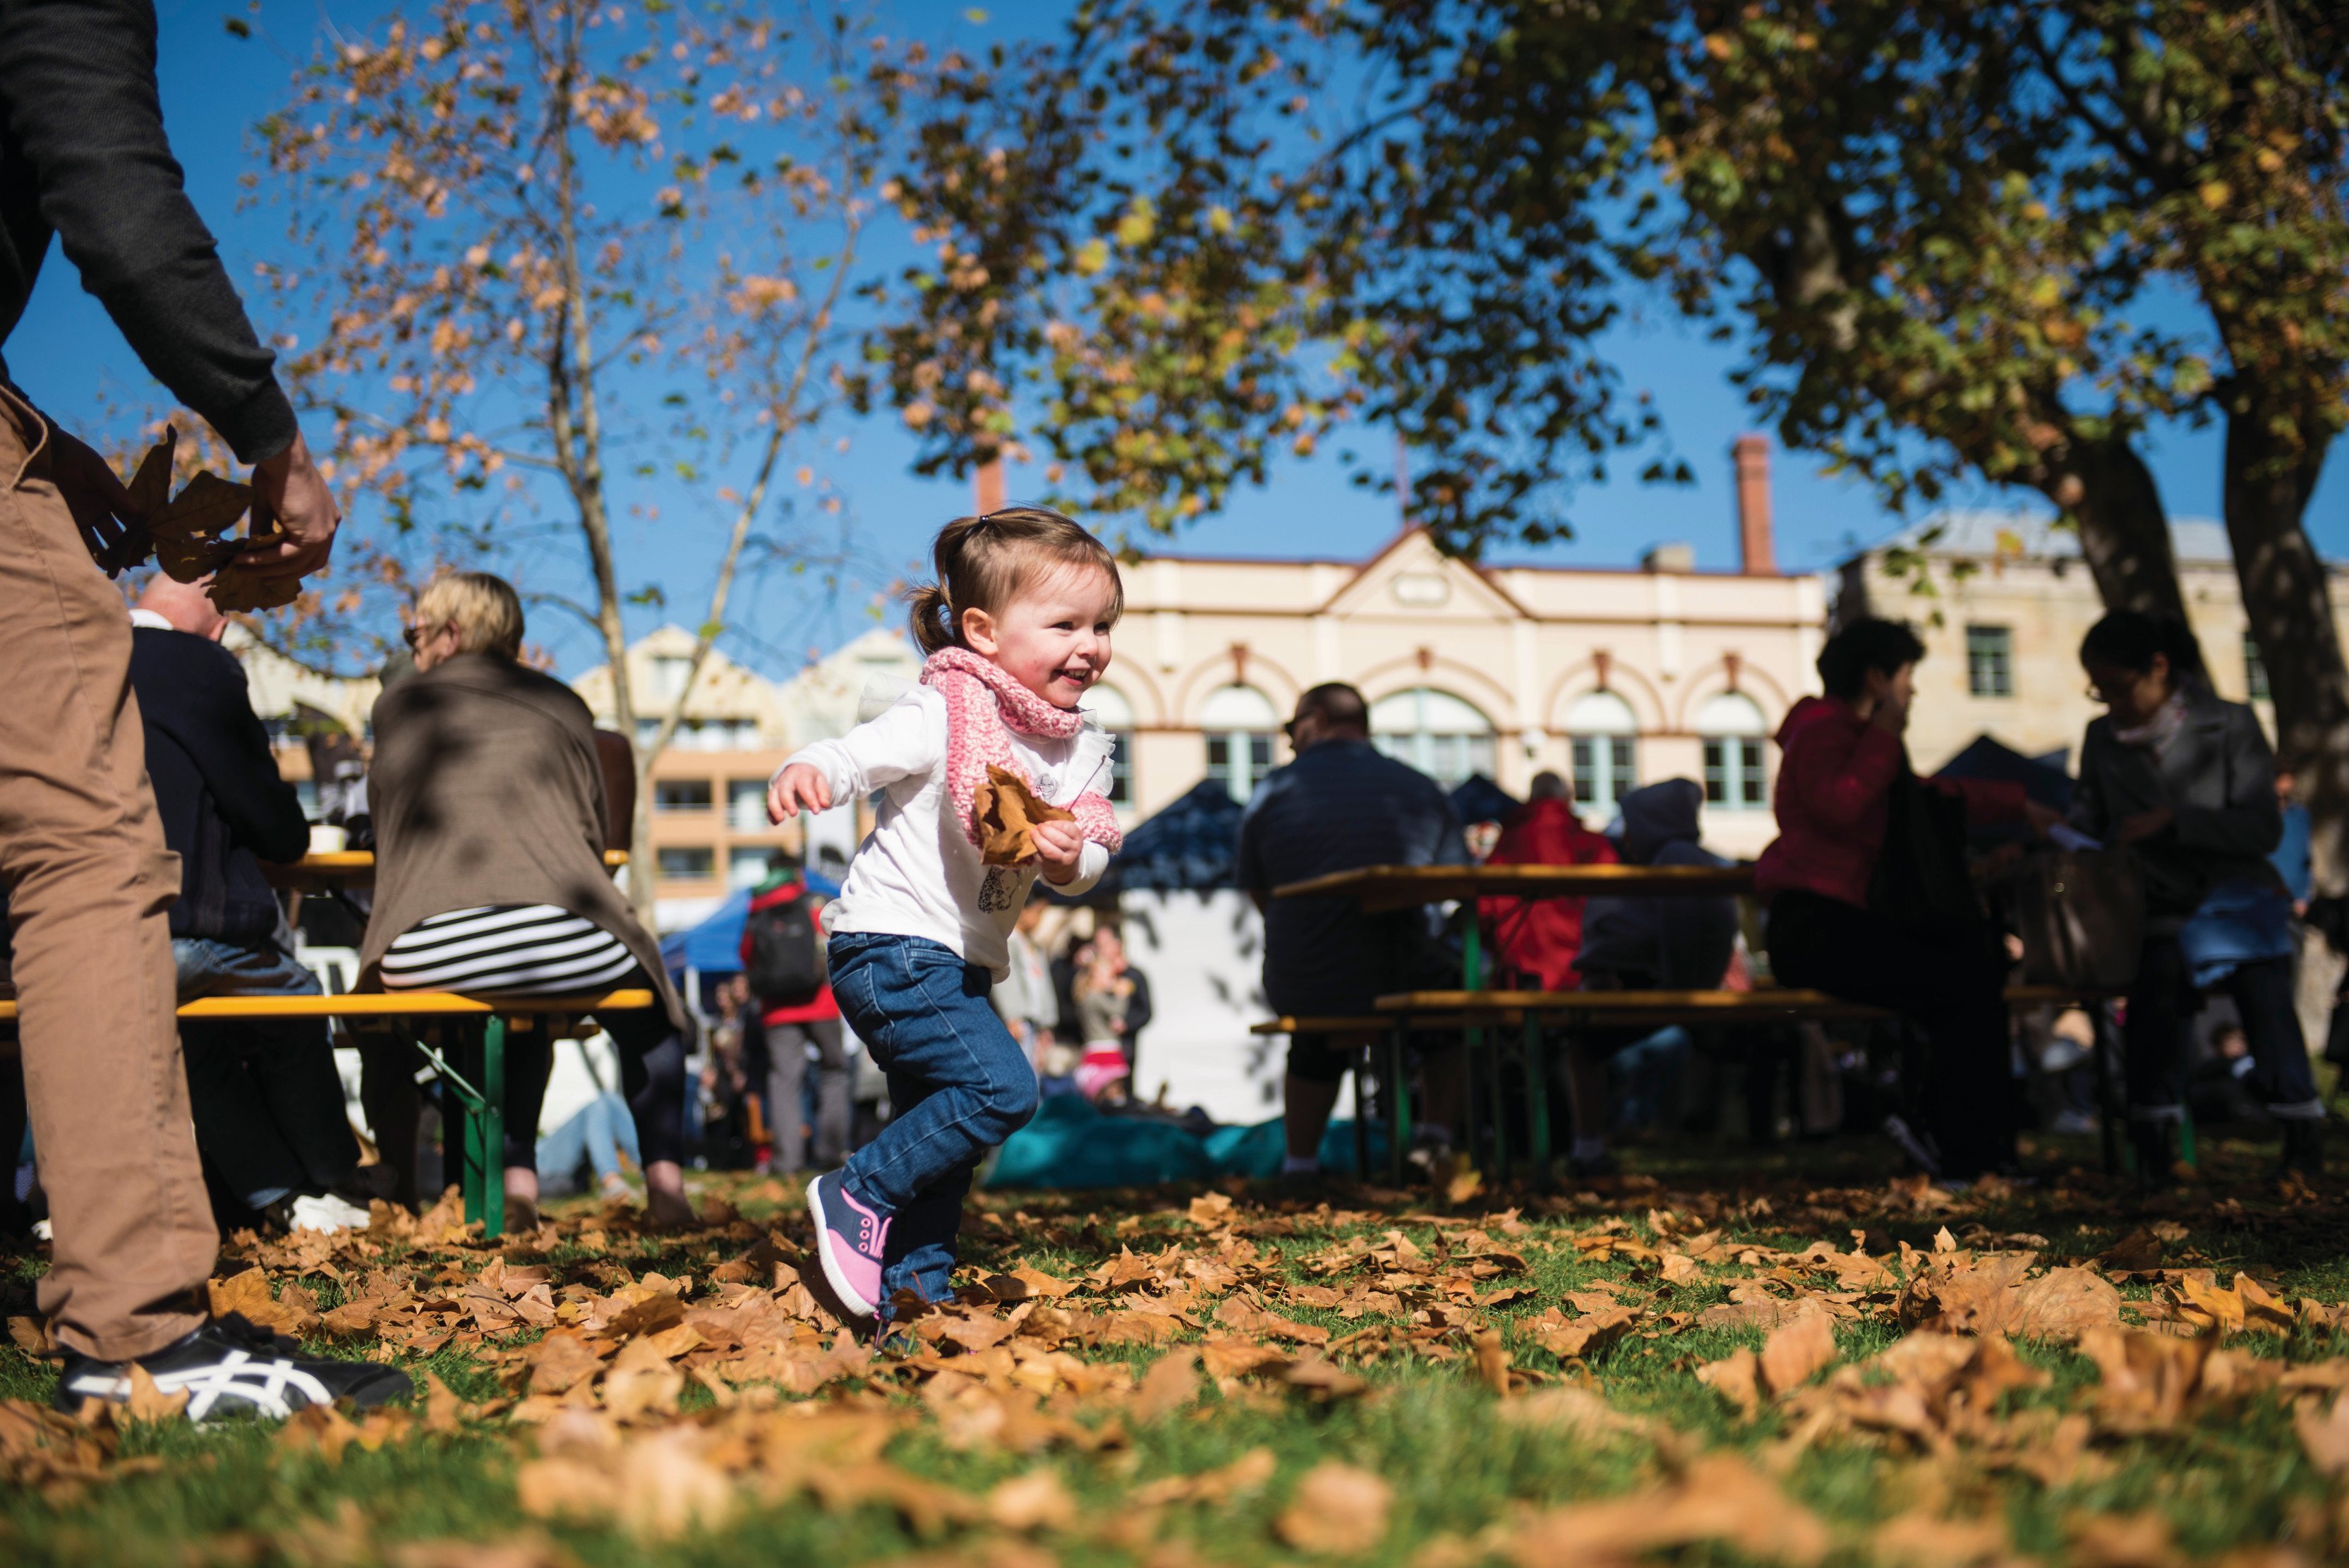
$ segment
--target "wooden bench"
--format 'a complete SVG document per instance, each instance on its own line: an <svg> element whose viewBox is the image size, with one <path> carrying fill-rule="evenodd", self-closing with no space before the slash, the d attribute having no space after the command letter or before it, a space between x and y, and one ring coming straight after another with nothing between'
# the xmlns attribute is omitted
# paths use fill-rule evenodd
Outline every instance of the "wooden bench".
<svg viewBox="0 0 2349 1568"><path fill-rule="evenodd" d="M333 995L208 996L180 1005L177 1016L188 1020L484 1019L481 1082L477 1087L458 1075L440 1053L419 1041L418 1047L455 1089L460 1105L462 1186L466 1219L482 1220L485 1238L495 1239L504 1233L502 1163L505 1042L509 1023L533 1018L574 1021L585 1015L650 1009L658 1003L654 991L638 988L574 996L481 998L448 992L376 992ZM13 1022L18 1014L16 1000L0 1000L0 1022Z"/></svg>
<svg viewBox="0 0 2349 1568"><path fill-rule="evenodd" d="M1806 1021L1883 1021L1897 1016L1889 1011L1800 988L1765 988L1751 991L1421 991L1378 997L1376 1017L1275 1019L1253 1027L1252 1033L1330 1033L1374 1029L1384 1041L1381 1078L1386 1085L1389 1179L1400 1183L1410 1127L1409 1091L1405 1068L1408 1034L1414 1029L1463 1029L1474 1075L1481 1054L1494 1106L1501 1100L1501 1051L1498 1039L1481 1053L1485 1030L1515 1025L1520 1030L1527 1119L1528 1157L1537 1176L1547 1175L1551 1156L1545 1026L1662 1028L1673 1024L1770 1023ZM2014 986L2004 993L2010 1009L2101 1003L2112 993L2050 986ZM1493 1120L1493 1168L1506 1176L1510 1163L1505 1123L1496 1111ZM2109 1113L2103 1117L2106 1164L2112 1168L2118 1163L2115 1129ZM2101 1107L2108 1103L2105 1054L2095 1052ZM1358 1111L1358 1157L1364 1145Z"/></svg>

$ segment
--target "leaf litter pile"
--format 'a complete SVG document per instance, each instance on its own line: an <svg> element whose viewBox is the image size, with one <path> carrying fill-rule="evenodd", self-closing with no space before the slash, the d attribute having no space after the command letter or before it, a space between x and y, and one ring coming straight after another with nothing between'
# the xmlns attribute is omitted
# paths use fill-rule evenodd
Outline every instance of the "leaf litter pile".
<svg viewBox="0 0 2349 1568"><path fill-rule="evenodd" d="M13 1560L396 1563L403 1568L706 1561L719 1548L818 1552L825 1563L1050 1564L1377 1561L1434 1568L1651 1561L1914 1563L2282 1564L2349 1555L2349 1342L2344 1342L2343 1204L2305 1188L2204 1189L2145 1204L2092 1179L1952 1196L1919 1183L1825 1189L1730 1176L1713 1191L1626 1178L1608 1191L1484 1195L1471 1174L1439 1194L1341 1190L1308 1201L1268 1188L990 1197L973 1206L955 1299L878 1348L826 1313L794 1194L764 1178L708 1178L699 1230L647 1234L626 1207L559 1206L538 1231L486 1244L450 1195L420 1218L378 1206L364 1235L233 1239L210 1289L215 1312L236 1311L316 1347L410 1368L420 1386L410 1406L191 1430L148 1383L117 1413L51 1413L29 1255L6 1278L11 1350L0 1351L0 1545Z"/></svg>

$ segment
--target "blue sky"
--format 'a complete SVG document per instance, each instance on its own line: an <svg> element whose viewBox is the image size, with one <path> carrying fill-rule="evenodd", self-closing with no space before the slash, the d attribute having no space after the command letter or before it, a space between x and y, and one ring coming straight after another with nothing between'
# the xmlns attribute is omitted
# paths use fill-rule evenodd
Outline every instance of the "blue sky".
<svg viewBox="0 0 2349 1568"><path fill-rule="evenodd" d="M1501 558L1612 565L1628 563L1659 541L1688 541L1702 567L1735 565L1728 443L1750 425L1741 393L1727 379L1740 354L1655 303L1609 335L1606 346L1629 388L1652 393L1672 447L1696 472L1692 486L1643 486L1629 476L1580 493L1569 504L1577 538L1536 553L1499 551ZM197 204L219 236L233 276L243 276L280 237L278 214L237 209L248 127L285 99L291 56L305 55L326 24L367 25L387 7L336 0L264 0L256 41L229 36L222 19L243 9L217 0L162 0L160 83L168 126ZM839 422L810 456L844 503L854 556L838 587L781 574L754 584L736 607L742 628L721 646L773 676L873 624L870 604L893 578L914 570L936 525L967 507L967 487L910 473L911 446L890 417ZM1284 462L1263 489L1237 494L1226 513L1197 523L1166 547L1179 553L1362 557L1379 546L1397 526L1393 499L1354 488L1328 448L1316 461ZM52 251L28 313L5 347L13 376L60 419L96 422L101 397L129 407L161 397L64 260ZM1821 569L1898 525L1864 485L1824 474L1816 459L1780 452L1775 469L1778 557L1785 570ZM678 619L694 620L721 541L675 509L657 537L629 540L639 573L663 584ZM2147 452L2175 516L2216 516L2220 512L2220 431L2174 427L2154 431ZM975 23L963 6L901 2L883 7L892 31L934 42L985 40L1009 28L1011 7ZM2310 513L2311 531L2326 555L2349 555L2349 484L2337 456ZM585 636L548 620L532 627L570 675L601 659ZM1957 500L1968 504L2016 505L2032 497L1986 487ZM1356 438L1382 472L1392 463L1378 431ZM1041 488L1040 475L1012 469L1012 496Z"/></svg>

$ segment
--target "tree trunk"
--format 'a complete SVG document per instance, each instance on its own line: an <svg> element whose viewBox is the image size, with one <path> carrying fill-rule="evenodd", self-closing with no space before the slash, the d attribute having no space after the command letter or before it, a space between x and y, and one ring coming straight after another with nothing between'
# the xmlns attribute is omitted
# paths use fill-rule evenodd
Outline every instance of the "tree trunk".
<svg viewBox="0 0 2349 1568"><path fill-rule="evenodd" d="M2344 828L2349 828L2349 680L2331 602L2326 567L2305 534L2302 518L2332 438L2327 434L2280 440L2277 428L2312 431L2316 423L2250 395L2230 411L2225 445L2225 515L2244 608L2273 694L2279 754L2292 767L2313 826L2312 856L2318 891L2335 894L2349 890L2349 866L2344 859Z"/></svg>
<svg viewBox="0 0 2349 1568"><path fill-rule="evenodd" d="M2077 480L2078 496L2066 507L2078 527L2083 555L2107 610L2127 609L2186 620L2188 617L2177 573L2168 519L2158 482L2127 437L2115 436L2097 441L2075 441L2061 477L2049 490L2060 505L2071 491L2069 482Z"/></svg>

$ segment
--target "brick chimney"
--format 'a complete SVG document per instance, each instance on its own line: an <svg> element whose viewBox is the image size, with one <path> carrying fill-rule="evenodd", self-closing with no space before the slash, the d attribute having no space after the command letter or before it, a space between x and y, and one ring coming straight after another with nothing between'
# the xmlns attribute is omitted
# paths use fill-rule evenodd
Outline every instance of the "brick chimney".
<svg viewBox="0 0 2349 1568"><path fill-rule="evenodd" d="M1774 549L1770 472L1770 441L1764 435L1749 433L1737 438L1733 446L1742 574L1756 576L1777 576Z"/></svg>
<svg viewBox="0 0 2349 1568"><path fill-rule="evenodd" d="M974 498L977 514L983 515L1003 508L1006 504L1006 481L1002 459L999 456L978 466L974 472ZM1764 529L1766 534L1766 498Z"/></svg>

